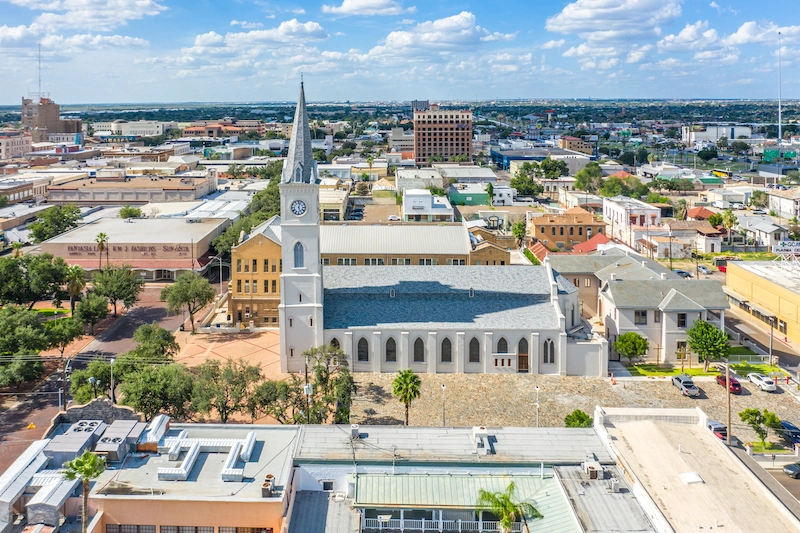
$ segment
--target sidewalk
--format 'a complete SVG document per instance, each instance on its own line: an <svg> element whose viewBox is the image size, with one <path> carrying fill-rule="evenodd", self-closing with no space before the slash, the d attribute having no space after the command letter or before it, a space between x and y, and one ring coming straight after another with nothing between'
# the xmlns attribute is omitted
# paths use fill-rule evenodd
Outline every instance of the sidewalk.
<svg viewBox="0 0 800 533"><path fill-rule="evenodd" d="M759 353L769 354L770 334L770 327L736 307L732 307L725 312L726 332L732 333L735 341L738 334L743 340L749 339ZM796 373L800 365L800 347L794 345L791 341L785 342L784 336L775 328L773 338L773 355L778 356L782 366Z"/></svg>

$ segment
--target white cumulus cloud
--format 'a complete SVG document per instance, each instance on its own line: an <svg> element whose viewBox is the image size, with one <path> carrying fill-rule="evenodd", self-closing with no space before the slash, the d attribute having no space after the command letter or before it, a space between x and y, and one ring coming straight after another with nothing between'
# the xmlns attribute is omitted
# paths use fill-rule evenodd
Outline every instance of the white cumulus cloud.
<svg viewBox="0 0 800 533"><path fill-rule="evenodd" d="M678 34L668 35L658 42L659 51L680 51L703 50L713 46L719 41L717 30L708 28L708 21L698 21L693 24L687 24Z"/></svg>
<svg viewBox="0 0 800 533"><path fill-rule="evenodd" d="M341 6L329 5L323 5L321 10L325 13L347 16L356 15L366 16L377 15L398 15L408 13L412 13L416 11L416 7L403 8L401 4L394 0L343 0Z"/></svg>
<svg viewBox="0 0 800 533"><path fill-rule="evenodd" d="M626 41L649 36L659 36L661 32L660 25L674 21L681 13L682 0L575 0L569 4L559 13L547 19L545 27L550 32L566 34L576 34L590 41Z"/></svg>
<svg viewBox="0 0 800 533"><path fill-rule="evenodd" d="M559 39L561 40L551 40L542 45L540 48L545 49L555 49L564 46L566 41L563 39Z"/></svg>
<svg viewBox="0 0 800 533"><path fill-rule="evenodd" d="M744 23L732 34L723 38L722 42L727 45L736 46L757 43L773 43L777 44L779 30L783 40L795 40L800 34L800 25L780 27L774 23L770 22L763 26L753 21L749 21Z"/></svg>
<svg viewBox="0 0 800 533"><path fill-rule="evenodd" d="M258 22L239 21L234 19L230 23L231 26L239 26L245 29L255 29L263 27L263 24Z"/></svg>

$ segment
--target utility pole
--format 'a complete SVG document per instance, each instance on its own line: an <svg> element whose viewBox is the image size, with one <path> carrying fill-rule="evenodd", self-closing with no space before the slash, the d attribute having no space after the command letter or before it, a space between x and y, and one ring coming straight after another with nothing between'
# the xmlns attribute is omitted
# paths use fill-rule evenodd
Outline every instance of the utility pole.
<svg viewBox="0 0 800 533"><path fill-rule="evenodd" d="M780 151L780 147L782 138L782 99L781 88L782 80L781 57L781 33L779 30L778 35L778 41L779 49L778 47L779 78L779 82L778 87L779 91L778 106L778 147Z"/></svg>
<svg viewBox="0 0 800 533"><path fill-rule="evenodd" d="M673 235L671 231L669 233L669 247L668 252L670 265L670 269L672 272L673 268L672 239Z"/></svg>
<svg viewBox="0 0 800 533"><path fill-rule="evenodd" d="M309 357L306 354L305 361L305 378L304 393L306 397L306 423L310 424L311 420L310 407L310 403L311 387L308 380L308 361Z"/></svg>
<svg viewBox="0 0 800 533"><path fill-rule="evenodd" d="M727 445L730 446L731 444L731 406L730 375L730 363L729 358L726 358L726 386L727 390L726 394L727 398L727 426L726 435ZM724 332L724 325L723 330Z"/></svg>

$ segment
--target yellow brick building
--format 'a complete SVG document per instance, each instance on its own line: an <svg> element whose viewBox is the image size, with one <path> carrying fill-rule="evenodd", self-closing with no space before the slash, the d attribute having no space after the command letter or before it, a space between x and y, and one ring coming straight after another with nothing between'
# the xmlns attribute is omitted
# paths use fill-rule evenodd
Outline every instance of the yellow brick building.
<svg viewBox="0 0 800 533"><path fill-rule="evenodd" d="M280 303L280 274L282 270L280 231L280 218L276 216L252 229L249 237L231 249L232 269L228 309L231 320L234 324L253 322L255 327L278 327L278 307Z"/></svg>
<svg viewBox="0 0 800 533"><path fill-rule="evenodd" d="M787 337L795 342L800 342L800 319L798 313L800 309L800 274L781 268L773 261L737 261L727 263L726 284L725 290L732 307L735 306L768 325L772 322L776 336Z"/></svg>

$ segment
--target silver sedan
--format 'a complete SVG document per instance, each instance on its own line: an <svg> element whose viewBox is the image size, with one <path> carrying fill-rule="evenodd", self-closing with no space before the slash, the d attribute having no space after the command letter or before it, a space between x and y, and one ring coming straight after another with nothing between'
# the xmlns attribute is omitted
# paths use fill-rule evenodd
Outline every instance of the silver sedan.
<svg viewBox="0 0 800 533"><path fill-rule="evenodd" d="M751 373L746 375L751 383L757 385L760 390L768 392L774 392L777 388L775 382L770 378L762 374L758 373Z"/></svg>

